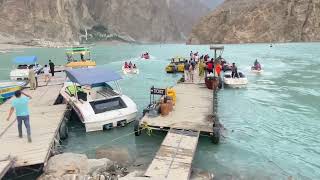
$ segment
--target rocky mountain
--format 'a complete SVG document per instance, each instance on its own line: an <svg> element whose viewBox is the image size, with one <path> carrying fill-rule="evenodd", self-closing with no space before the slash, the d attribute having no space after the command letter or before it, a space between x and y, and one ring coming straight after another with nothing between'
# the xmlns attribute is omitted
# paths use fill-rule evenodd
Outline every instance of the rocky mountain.
<svg viewBox="0 0 320 180"><path fill-rule="evenodd" d="M118 40L132 42L170 42L183 41L191 31L193 24L197 22L199 18L209 9L198 0L0 0L0 42L5 43L28 44L32 45L37 44L49 44L53 42L56 44L73 44L82 41L111 40ZM190 3L186 6L184 2Z"/></svg>
<svg viewBox="0 0 320 180"><path fill-rule="evenodd" d="M219 8L215 10L209 15L202 18L199 24L194 26L192 33L189 37L189 43L195 44L220 43L240 43L263 42L289 42L312 41L320 41L320 0L238 0L226 0Z"/></svg>
<svg viewBox="0 0 320 180"><path fill-rule="evenodd" d="M187 39L192 30L192 28L195 24L199 23L200 18L205 15L207 15L210 11L209 7L200 0L201 1L193 0L167 0L171 16L172 17L174 22L177 26L178 31L179 31L181 36L183 39Z"/></svg>

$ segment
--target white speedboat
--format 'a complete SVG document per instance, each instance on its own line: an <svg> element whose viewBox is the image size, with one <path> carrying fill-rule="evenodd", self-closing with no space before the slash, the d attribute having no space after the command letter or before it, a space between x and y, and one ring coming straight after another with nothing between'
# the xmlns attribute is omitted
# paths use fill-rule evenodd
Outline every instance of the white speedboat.
<svg viewBox="0 0 320 180"><path fill-rule="evenodd" d="M135 68L126 68L123 66L122 68L123 74L139 74L139 69Z"/></svg>
<svg viewBox="0 0 320 180"><path fill-rule="evenodd" d="M29 68L31 68L36 72L34 73L39 74L43 67L41 65L37 64L37 57L35 56L27 56L25 57L16 57L13 62L17 65L16 66L10 73L10 79L16 81L28 80Z"/></svg>
<svg viewBox="0 0 320 180"><path fill-rule="evenodd" d="M121 89L117 82L122 77L115 72L102 68L84 68L82 69L78 69L66 70L67 76L71 82L66 82L60 93L69 104L70 104L84 124L87 132L103 130L104 129L108 129L119 126L125 126L126 124L136 120L138 111L135 103L128 96L121 94ZM115 90L110 86L110 82L114 82L114 85L117 90Z"/></svg>
<svg viewBox="0 0 320 180"><path fill-rule="evenodd" d="M248 80L247 79L243 73L238 71L238 75L237 76L233 78L232 76L232 72L230 71L228 71L224 73L224 79L223 77L224 83L225 85L231 87L240 87L244 86L248 84Z"/></svg>

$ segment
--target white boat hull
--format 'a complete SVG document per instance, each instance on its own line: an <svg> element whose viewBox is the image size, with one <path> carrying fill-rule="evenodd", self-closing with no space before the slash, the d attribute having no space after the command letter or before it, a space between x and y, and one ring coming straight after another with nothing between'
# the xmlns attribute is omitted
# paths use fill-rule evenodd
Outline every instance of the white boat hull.
<svg viewBox="0 0 320 180"><path fill-rule="evenodd" d="M69 103L77 114L80 120L85 124L86 132L100 131L105 128L107 129L117 127L121 127L137 119L138 111L136 104L128 97L124 95L117 96L125 103L126 107L124 108L108 111L100 113L95 114L93 107L91 106L89 101L82 101L78 100L74 97L69 96L69 94L65 92L65 86L60 93L64 97L65 101Z"/></svg>
<svg viewBox="0 0 320 180"><path fill-rule="evenodd" d="M126 68L122 67L123 74L139 74L139 69L134 69Z"/></svg>
<svg viewBox="0 0 320 180"><path fill-rule="evenodd" d="M30 69L15 69L11 71L10 74L10 79L14 81L21 81L28 80L29 70ZM40 72L42 68L43 67L39 66L35 68L34 69L35 73L40 73Z"/></svg>
<svg viewBox="0 0 320 180"><path fill-rule="evenodd" d="M262 68L261 70L257 70L251 69L251 72L256 73L262 73L263 72Z"/></svg>
<svg viewBox="0 0 320 180"><path fill-rule="evenodd" d="M226 72L228 73L225 73L223 80L225 85L231 87L242 87L247 85L248 83L248 79L245 77L240 77L236 78L238 77L232 78L231 76L231 72Z"/></svg>
<svg viewBox="0 0 320 180"><path fill-rule="evenodd" d="M247 78L224 78L224 83L225 85L234 86L238 86L247 85L248 83L248 82Z"/></svg>

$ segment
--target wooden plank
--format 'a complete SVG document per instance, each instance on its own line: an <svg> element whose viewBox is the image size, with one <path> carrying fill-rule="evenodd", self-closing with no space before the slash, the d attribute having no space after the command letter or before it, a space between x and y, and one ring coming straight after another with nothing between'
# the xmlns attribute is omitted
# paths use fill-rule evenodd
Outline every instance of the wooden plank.
<svg viewBox="0 0 320 180"><path fill-rule="evenodd" d="M149 166L145 174L147 176L152 178L175 179L180 179L182 180L190 178L191 168L192 163L198 142L200 131L195 132L183 130L178 131L173 129L171 129L166 136L161 145L161 146L152 162Z"/></svg>
<svg viewBox="0 0 320 180"><path fill-rule="evenodd" d="M0 106L0 125L0 142L1 148L0 155L0 159L9 155L16 158L15 167L26 166L45 163L48 157L56 135L64 116L66 109L66 105L53 105L59 94L61 88L64 81L63 75L58 75L53 78L54 82L60 85L50 84L47 86L40 87L35 90L24 89L24 91L32 97L29 104L30 114L30 119L32 143L27 142L25 127L23 125L23 138L18 138L17 124L14 115L9 122L5 120L11 106L11 99Z"/></svg>
<svg viewBox="0 0 320 180"><path fill-rule="evenodd" d="M11 159L6 160L0 161L0 179L2 179L7 172L13 165L14 161Z"/></svg>

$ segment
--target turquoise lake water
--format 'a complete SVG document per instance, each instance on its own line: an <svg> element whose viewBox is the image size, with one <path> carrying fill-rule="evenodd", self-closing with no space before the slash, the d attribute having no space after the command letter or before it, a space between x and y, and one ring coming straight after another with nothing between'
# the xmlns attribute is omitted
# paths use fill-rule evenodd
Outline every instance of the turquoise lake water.
<svg viewBox="0 0 320 180"><path fill-rule="evenodd" d="M320 43L294 43L292 44L276 44L271 48L266 44L226 45L223 57L230 62L237 62L239 70L243 71L247 76L249 80L248 88L236 89L223 89L218 94L219 99L218 112L221 122L226 129L223 134L222 142L218 145L213 145L208 138L201 138L198 147L193 166L197 168L208 170L214 173L218 179L286 179L290 176L300 179L320 179L320 88ZM164 70L169 58L178 55L188 55L191 50L212 55L208 46L189 46L176 44L168 45L131 45L105 46L101 45L92 47L92 56L97 62L99 66L105 66L121 73L121 66L124 60L130 59L140 68L140 74L136 76L124 76L120 83L124 93L128 95L138 104L140 112L149 103L149 90L150 86L165 87L174 85L180 75L167 75ZM77 122L71 122L69 137L63 144L64 151L71 152L86 153L89 157L94 157L96 148L109 147L118 147L128 149L136 164L148 164L158 149L165 135L161 133L155 133L151 136L143 135L137 138L132 134L133 130L132 125L114 130L86 134L83 127ZM50 58L57 64L64 64L65 60L64 49L43 49L26 49L19 52L4 54L0 54L0 79L7 79L11 66L11 60L14 56L25 55L34 55L38 56L40 63L44 65ZM250 66L257 57L265 70L263 74L257 75L250 72ZM138 56L145 51L151 52L152 60L148 61L139 60Z"/></svg>

